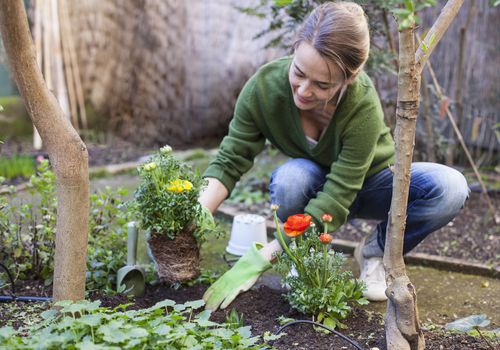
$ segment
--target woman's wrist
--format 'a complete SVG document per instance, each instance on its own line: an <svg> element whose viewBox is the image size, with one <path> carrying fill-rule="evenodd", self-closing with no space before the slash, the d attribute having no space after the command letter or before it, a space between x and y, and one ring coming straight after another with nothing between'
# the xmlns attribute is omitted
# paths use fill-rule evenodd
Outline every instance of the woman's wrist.
<svg viewBox="0 0 500 350"><path fill-rule="evenodd" d="M266 245L261 249L259 251L263 257L264 256L268 261L273 261L276 257L277 253L279 253L283 250L279 242L275 239Z"/></svg>

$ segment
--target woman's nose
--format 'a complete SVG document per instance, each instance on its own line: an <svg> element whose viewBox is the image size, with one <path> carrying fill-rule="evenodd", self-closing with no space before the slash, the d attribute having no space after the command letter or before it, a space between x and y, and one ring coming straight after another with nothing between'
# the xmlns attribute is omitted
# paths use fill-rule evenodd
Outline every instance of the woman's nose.
<svg viewBox="0 0 500 350"><path fill-rule="evenodd" d="M297 91L300 96L306 98L311 96L312 95L312 91L308 82L301 82L298 87Z"/></svg>

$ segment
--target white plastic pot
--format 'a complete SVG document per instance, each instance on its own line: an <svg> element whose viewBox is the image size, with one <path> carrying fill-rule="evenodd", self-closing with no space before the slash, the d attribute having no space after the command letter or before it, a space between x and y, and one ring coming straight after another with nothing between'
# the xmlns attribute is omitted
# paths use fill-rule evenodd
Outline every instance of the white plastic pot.
<svg viewBox="0 0 500 350"><path fill-rule="evenodd" d="M226 248L227 252L234 255L241 256L250 248L255 241L263 244L267 244L267 236L265 218L261 216L253 214L243 214L234 216L230 239Z"/></svg>

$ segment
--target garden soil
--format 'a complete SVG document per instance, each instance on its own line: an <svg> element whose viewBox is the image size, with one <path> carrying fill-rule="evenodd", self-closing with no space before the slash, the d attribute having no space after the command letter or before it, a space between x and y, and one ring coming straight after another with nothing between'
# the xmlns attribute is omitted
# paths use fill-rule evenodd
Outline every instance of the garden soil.
<svg viewBox="0 0 500 350"><path fill-rule="evenodd" d="M310 318L293 310L283 296L284 291L270 288L266 286L261 286L239 296L227 309L214 312L211 319L217 322L224 322L228 313L234 308L244 319L244 324L252 326L252 334L261 335L267 331L274 333L282 326L276 320L281 316L297 320L302 319L310 320ZM354 349L354 347L338 336L317 331L310 325L294 325L287 328L284 336L272 344L278 349L295 349L300 350L325 349ZM381 350L386 349L383 320L378 313L371 313L361 309L355 308L345 323L349 327L339 331L358 343L364 349L377 347ZM201 299L207 287L203 285L174 289L159 285L149 288L145 296L135 299L135 303L131 308L144 308L149 307L162 300L169 299L182 303L191 300ZM482 343L481 339L459 334L448 334L426 330L424 334L426 342L426 349L435 350L441 349L454 350L477 349L489 349L486 343ZM121 303L127 303L128 299L123 296L107 297L100 298L104 306L115 307Z"/></svg>

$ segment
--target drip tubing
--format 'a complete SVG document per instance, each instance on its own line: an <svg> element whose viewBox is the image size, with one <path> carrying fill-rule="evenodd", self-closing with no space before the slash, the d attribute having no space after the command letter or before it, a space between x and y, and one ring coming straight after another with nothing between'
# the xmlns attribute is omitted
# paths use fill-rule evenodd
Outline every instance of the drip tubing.
<svg viewBox="0 0 500 350"><path fill-rule="evenodd" d="M42 301L46 302L48 301L52 301L51 297L26 296L16 296L14 282L13 278L10 272L4 264L0 263L0 267L2 267L5 271L6 272L11 284L11 295L4 296L0 296L0 303L5 302L33 302Z"/></svg>
<svg viewBox="0 0 500 350"><path fill-rule="evenodd" d="M359 350L364 350L355 341L337 331L326 326L320 323L308 320L297 320L288 323L284 325L275 332L274 335L277 335L286 328L292 325L304 323L305 324L311 324L320 327L329 331L333 333L349 343Z"/></svg>

